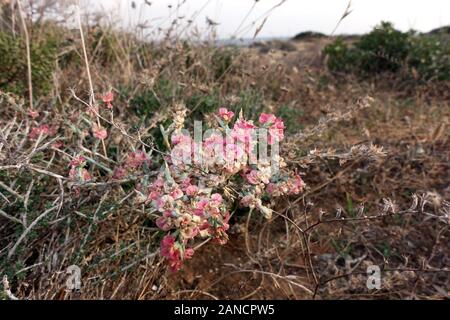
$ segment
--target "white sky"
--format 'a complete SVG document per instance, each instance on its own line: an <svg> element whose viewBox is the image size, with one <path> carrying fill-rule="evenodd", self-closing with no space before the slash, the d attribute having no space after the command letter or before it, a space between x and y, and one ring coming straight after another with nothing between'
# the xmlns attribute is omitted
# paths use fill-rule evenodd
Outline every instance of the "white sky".
<svg viewBox="0 0 450 320"><path fill-rule="evenodd" d="M132 24L145 23L154 27L167 27L170 21L177 16L186 16L185 20L191 18L198 10L202 9L195 19L195 25L202 31L205 27L206 16L219 23L217 30L219 38L228 38L236 33L237 29L255 2L255 0L150 0L151 6L144 5L144 0L134 0L137 9L131 9L132 0L83 0L90 2L89 9L100 8L104 12L109 12L116 17L115 21L122 20ZM363 33L368 31L382 20L392 21L397 28L405 31L411 28L421 31L428 31L434 28L450 24L450 0L352 0L351 7L353 11L340 25L336 33ZM348 0L287 0L284 4L272 11L258 37L290 37L301 31L312 30L330 34L339 20L348 4ZM241 37L253 37L255 30L261 23L262 19L252 26L252 22L282 0L259 0L236 36ZM179 8L177 13L177 4L183 3ZM168 9L168 5L172 5L172 9Z"/></svg>

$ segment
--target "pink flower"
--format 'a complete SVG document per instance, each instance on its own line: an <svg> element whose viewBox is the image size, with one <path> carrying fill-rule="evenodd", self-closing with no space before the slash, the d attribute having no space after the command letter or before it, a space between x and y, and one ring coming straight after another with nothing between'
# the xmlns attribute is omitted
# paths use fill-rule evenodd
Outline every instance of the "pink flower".
<svg viewBox="0 0 450 320"><path fill-rule="evenodd" d="M148 202L153 201L158 199L161 195L158 191L151 191L148 196L147 201Z"/></svg>
<svg viewBox="0 0 450 320"><path fill-rule="evenodd" d="M113 179L121 180L125 178L126 177L128 173L126 169L124 167L120 166L121 167L116 168L113 175Z"/></svg>
<svg viewBox="0 0 450 320"><path fill-rule="evenodd" d="M292 188L290 189L290 193L295 195L298 194L302 192L305 186L305 184L301 177L298 175L296 175L294 180L292 184Z"/></svg>
<svg viewBox="0 0 450 320"><path fill-rule="evenodd" d="M164 185L164 179L163 181L162 177L158 177L154 182L152 185L153 188L162 188Z"/></svg>
<svg viewBox="0 0 450 320"><path fill-rule="evenodd" d="M172 258L174 254L174 250L175 238L171 235L167 235L162 239L161 244L161 252L163 256L170 258Z"/></svg>
<svg viewBox="0 0 450 320"><path fill-rule="evenodd" d="M205 211L205 208L209 205L209 201L205 199L201 199L197 204L195 210L195 214L199 216L203 216Z"/></svg>
<svg viewBox="0 0 450 320"><path fill-rule="evenodd" d="M161 230L166 231L170 230L171 229L171 225L166 217L160 217L156 219L156 224Z"/></svg>
<svg viewBox="0 0 450 320"><path fill-rule="evenodd" d="M173 209L174 199L174 198L169 195L164 195L158 199L156 203L157 210L161 212L170 211Z"/></svg>
<svg viewBox="0 0 450 320"><path fill-rule="evenodd" d="M246 178L248 182L254 185L256 185L260 183L260 179L258 175L258 171L257 170L253 170L248 174L247 173Z"/></svg>
<svg viewBox="0 0 450 320"><path fill-rule="evenodd" d="M70 161L70 166L75 167L79 167L84 165L86 160L83 156L78 156L74 158Z"/></svg>
<svg viewBox="0 0 450 320"><path fill-rule="evenodd" d="M114 99L114 96L113 92L109 92L101 96L101 98L106 105L108 109L112 109L113 108L112 103Z"/></svg>
<svg viewBox="0 0 450 320"><path fill-rule="evenodd" d="M181 259L180 246L175 240L175 238L171 235L167 235L162 239L161 244L161 255L167 259L168 261L169 266L172 272L176 272L180 270L182 265Z"/></svg>
<svg viewBox="0 0 450 320"><path fill-rule="evenodd" d="M178 189L174 189L170 194L171 197L176 200L177 199L179 199L183 197L183 193L182 190L181 190L177 188Z"/></svg>
<svg viewBox="0 0 450 320"><path fill-rule="evenodd" d="M81 171L81 175L82 181L85 181L86 182L91 180L92 179L89 173L86 168L85 170L84 167Z"/></svg>
<svg viewBox="0 0 450 320"><path fill-rule="evenodd" d="M33 128L29 134L29 138L35 140L41 135L50 135L50 129L48 125L41 125L38 127Z"/></svg>
<svg viewBox="0 0 450 320"><path fill-rule="evenodd" d="M36 119L39 115L39 112L35 111L36 110L29 109L28 114L32 119Z"/></svg>
<svg viewBox="0 0 450 320"><path fill-rule="evenodd" d="M191 259L194 254L194 249L190 248L186 248L185 251L184 255L184 259Z"/></svg>
<svg viewBox="0 0 450 320"><path fill-rule="evenodd" d="M144 162L150 162L147 155L144 151L138 151L134 152L131 152L128 157L126 161L126 167L132 169L136 169L140 167Z"/></svg>
<svg viewBox="0 0 450 320"><path fill-rule="evenodd" d="M186 193L187 195L193 197L191 196L195 196L198 192L198 187L194 185L190 185L190 186L186 188Z"/></svg>
<svg viewBox="0 0 450 320"><path fill-rule="evenodd" d="M269 132L268 143L272 145L273 144L277 141L279 142L280 141L284 139L284 131L285 127L283 122L281 119L277 118L273 124L269 127Z"/></svg>
<svg viewBox="0 0 450 320"><path fill-rule="evenodd" d="M191 141L191 137L188 136L181 133L176 133L178 134L173 134L171 137L171 141L173 145L177 145L180 144L183 146L190 147Z"/></svg>
<svg viewBox="0 0 450 320"><path fill-rule="evenodd" d="M253 121L248 121L244 119L240 119L235 123L234 128L245 129L253 129L257 127L253 124Z"/></svg>
<svg viewBox="0 0 450 320"><path fill-rule="evenodd" d="M69 178L72 180L83 182L87 182L91 180L91 177L89 173L86 169L77 167L72 167L69 172Z"/></svg>
<svg viewBox="0 0 450 320"><path fill-rule="evenodd" d="M226 161L231 162L229 161L239 160L244 156L244 152L243 148L233 143L228 143L230 144L226 144L224 150L224 156Z"/></svg>
<svg viewBox="0 0 450 320"><path fill-rule="evenodd" d="M54 142L52 146L54 147L52 148L58 149L62 149L64 145L62 141L60 140L58 140Z"/></svg>
<svg viewBox="0 0 450 320"><path fill-rule="evenodd" d="M183 179L181 183L182 188L186 189L188 187L191 185L191 178L189 177L187 177Z"/></svg>
<svg viewBox="0 0 450 320"><path fill-rule="evenodd" d="M222 119L226 122L230 121L233 118L234 114L233 112L228 110L225 108L220 108L219 110L219 114Z"/></svg>
<svg viewBox="0 0 450 320"><path fill-rule="evenodd" d="M102 140L106 139L108 135L106 129L100 125L94 124L92 128L93 134L97 139Z"/></svg>
<svg viewBox="0 0 450 320"><path fill-rule="evenodd" d="M217 206L221 204L223 200L222 196L220 194L216 193L211 195L211 200L213 203L213 204Z"/></svg>
<svg viewBox="0 0 450 320"><path fill-rule="evenodd" d="M270 114L262 113L259 118L259 122L262 124L271 124L276 121L276 116L272 114Z"/></svg>
<svg viewBox="0 0 450 320"><path fill-rule="evenodd" d="M256 201L254 196L252 195L245 195L241 200L241 204L245 207L250 207L254 206Z"/></svg>
<svg viewBox="0 0 450 320"><path fill-rule="evenodd" d="M276 190L276 185L272 183L269 183L266 188L266 192L267 191L269 195L273 195Z"/></svg>

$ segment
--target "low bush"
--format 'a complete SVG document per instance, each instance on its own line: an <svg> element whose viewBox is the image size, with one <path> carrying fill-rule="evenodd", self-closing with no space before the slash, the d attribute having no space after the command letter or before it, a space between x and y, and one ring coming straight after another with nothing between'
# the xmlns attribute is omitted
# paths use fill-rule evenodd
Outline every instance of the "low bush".
<svg viewBox="0 0 450 320"><path fill-rule="evenodd" d="M383 22L369 33L363 36L351 46L339 38L324 48L324 53L327 57L327 66L332 72L345 73L351 73L366 77L386 72L399 74L404 77L425 80L438 80L445 81L450 80L450 44L436 36L422 35L412 32L402 32L394 28L392 24L387 22Z"/></svg>
<svg viewBox="0 0 450 320"><path fill-rule="evenodd" d="M18 94L22 94L28 90L28 74L26 48L26 44L23 37L16 36L7 32L0 32L0 89ZM36 97L47 94L50 90L52 86L52 75L54 70L56 55L56 42L51 38L46 38L42 41L36 42L32 42L30 49L31 53L33 92Z"/></svg>

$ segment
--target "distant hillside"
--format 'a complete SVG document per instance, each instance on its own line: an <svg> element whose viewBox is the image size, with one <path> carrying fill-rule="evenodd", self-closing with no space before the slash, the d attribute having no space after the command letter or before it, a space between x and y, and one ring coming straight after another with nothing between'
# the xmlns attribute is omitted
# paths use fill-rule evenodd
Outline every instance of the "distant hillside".
<svg viewBox="0 0 450 320"><path fill-rule="evenodd" d="M435 34L444 35L450 35L450 26L442 26L444 27L437 28L430 31L429 34L430 34L437 35Z"/></svg>
<svg viewBox="0 0 450 320"><path fill-rule="evenodd" d="M305 31L299 33L292 38L292 40L297 41L314 39L326 37L328 37L324 34L319 32L309 31Z"/></svg>

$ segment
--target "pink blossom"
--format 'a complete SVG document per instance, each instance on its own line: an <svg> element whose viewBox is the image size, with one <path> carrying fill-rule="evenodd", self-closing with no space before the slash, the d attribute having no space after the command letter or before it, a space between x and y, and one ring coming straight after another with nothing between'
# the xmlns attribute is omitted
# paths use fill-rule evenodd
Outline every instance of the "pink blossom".
<svg viewBox="0 0 450 320"><path fill-rule="evenodd" d="M157 188L162 188L164 185L164 181L162 177L158 177L153 183L152 187Z"/></svg>
<svg viewBox="0 0 450 320"><path fill-rule="evenodd" d="M126 167L132 169L136 169L140 167L144 162L150 162L147 155L144 151L139 151L141 150L134 152L132 152L130 153L126 161Z"/></svg>
<svg viewBox="0 0 450 320"><path fill-rule="evenodd" d="M191 187L191 179L188 175L188 177L184 178L181 183L182 188L185 189L189 187L190 185Z"/></svg>
<svg viewBox="0 0 450 320"><path fill-rule="evenodd" d="M170 230L171 226L171 225L166 217L160 217L156 219L156 224L161 230L166 231Z"/></svg>
<svg viewBox="0 0 450 320"><path fill-rule="evenodd" d="M171 141L173 145L177 145L180 144L184 146L190 146L190 145L192 141L191 137L188 136L181 133L176 133L178 134L173 134L171 137Z"/></svg>
<svg viewBox="0 0 450 320"><path fill-rule="evenodd" d="M121 180L125 178L126 177L128 173L126 169L123 167L121 166L116 168L113 175L113 179Z"/></svg>
<svg viewBox="0 0 450 320"><path fill-rule="evenodd" d="M273 183L269 183L266 188L266 192L267 191L269 195L273 195L276 189L276 185Z"/></svg>
<svg viewBox="0 0 450 320"><path fill-rule="evenodd" d="M54 147L52 148L58 149L62 149L64 145L64 143L60 140L58 140L54 142L52 146Z"/></svg>
<svg viewBox="0 0 450 320"><path fill-rule="evenodd" d="M186 193L187 195L193 197L191 196L195 196L198 192L198 187L194 185L190 185L190 186L186 188Z"/></svg>
<svg viewBox="0 0 450 320"><path fill-rule="evenodd" d="M270 114L262 113L259 118L259 122L262 124L271 124L276 121L276 116L272 114Z"/></svg>
<svg viewBox="0 0 450 320"><path fill-rule="evenodd" d="M294 180L292 184L292 189L289 191L293 194L298 194L303 191L303 189L305 186L305 184L301 177L298 175L296 175Z"/></svg>
<svg viewBox="0 0 450 320"><path fill-rule="evenodd" d="M205 199L201 199L197 204L195 210L195 214L201 216L203 216L205 211L205 208L209 205L209 201Z"/></svg>
<svg viewBox="0 0 450 320"><path fill-rule="evenodd" d="M29 138L35 140L41 135L50 135L50 127L47 125L41 125L38 127L34 127L29 134Z"/></svg>
<svg viewBox="0 0 450 320"><path fill-rule="evenodd" d="M108 109L112 109L113 108L112 103L114 99L114 96L113 92L109 92L101 96L101 98L106 105Z"/></svg>
<svg viewBox="0 0 450 320"><path fill-rule="evenodd" d="M164 195L158 199L156 203L156 204L158 211L163 212L173 210L174 198L169 195Z"/></svg>
<svg viewBox="0 0 450 320"><path fill-rule="evenodd" d="M253 195L245 195L241 200L241 204L245 207L250 207L254 206L255 202L255 199Z"/></svg>
<svg viewBox="0 0 450 320"><path fill-rule="evenodd" d="M220 194L216 193L211 195L211 201L217 206L221 204L223 200L222 196Z"/></svg>
<svg viewBox="0 0 450 320"><path fill-rule="evenodd" d="M83 156L78 156L74 158L70 161L70 166L77 167L84 165L86 160Z"/></svg>
<svg viewBox="0 0 450 320"><path fill-rule="evenodd" d="M258 171L257 170L253 170L248 174L246 176L247 181L254 185L256 185L260 183L260 179L258 175Z"/></svg>
<svg viewBox="0 0 450 320"><path fill-rule="evenodd" d="M36 119L39 115L39 112L36 111L32 109L29 109L28 114L32 119Z"/></svg>
<svg viewBox="0 0 450 320"><path fill-rule="evenodd" d="M190 248L186 248L185 251L184 255L184 259L191 259L194 254L194 249Z"/></svg>
<svg viewBox="0 0 450 320"><path fill-rule="evenodd" d="M69 178L72 180L83 182L87 182L91 180L91 177L89 173L86 169L82 168L72 167L69 172Z"/></svg>
<svg viewBox="0 0 450 320"><path fill-rule="evenodd" d="M176 243L175 238L171 235L166 235L161 242L161 252L162 256L166 258L168 261L169 266L172 272L176 272L180 270L182 265L179 244Z"/></svg>
<svg viewBox="0 0 450 320"><path fill-rule="evenodd" d="M181 190L177 188L178 189L174 189L170 194L171 197L176 200L177 199L181 198L183 197L183 193L182 190Z"/></svg>
<svg viewBox="0 0 450 320"><path fill-rule="evenodd" d="M157 191L151 191L148 196L147 201L151 201L156 200L162 195Z"/></svg>
<svg viewBox="0 0 450 320"><path fill-rule="evenodd" d="M282 120L277 118L275 121L275 123L269 128L269 132L268 143L272 145L273 143L274 145L275 141L279 141L278 142L284 139L284 131L285 127L283 122Z"/></svg>
<svg viewBox="0 0 450 320"><path fill-rule="evenodd" d="M100 125L94 124L92 128L93 134L97 139L102 140L106 139L108 135L106 129Z"/></svg>
<svg viewBox="0 0 450 320"><path fill-rule="evenodd" d="M220 108L219 110L219 114L222 119L226 122L230 121L233 118L234 114L233 112L228 110L229 109L224 108Z"/></svg>
<svg viewBox="0 0 450 320"><path fill-rule="evenodd" d="M253 129L257 127L253 124L253 121L248 121L244 119L240 119L235 123L234 127L236 128L243 129Z"/></svg>

